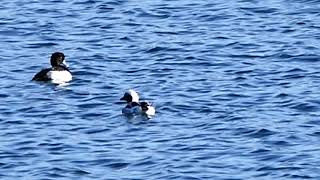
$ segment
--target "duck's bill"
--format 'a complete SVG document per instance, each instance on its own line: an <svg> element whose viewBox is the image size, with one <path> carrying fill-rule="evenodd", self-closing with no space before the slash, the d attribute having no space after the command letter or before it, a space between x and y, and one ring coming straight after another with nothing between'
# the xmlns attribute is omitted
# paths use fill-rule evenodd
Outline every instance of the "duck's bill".
<svg viewBox="0 0 320 180"><path fill-rule="evenodd" d="M69 66L68 62L67 64L65 60L62 64L66 67L70 67Z"/></svg>

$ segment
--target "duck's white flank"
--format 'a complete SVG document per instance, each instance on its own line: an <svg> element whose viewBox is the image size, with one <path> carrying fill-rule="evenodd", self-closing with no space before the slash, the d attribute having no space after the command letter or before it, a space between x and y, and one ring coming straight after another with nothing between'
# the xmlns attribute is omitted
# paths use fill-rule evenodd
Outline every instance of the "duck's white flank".
<svg viewBox="0 0 320 180"><path fill-rule="evenodd" d="M52 82L58 82L56 83L63 82L67 82L72 80L72 76L70 72L68 71L49 71L48 74L47 74L50 79L52 79Z"/></svg>
<svg viewBox="0 0 320 180"><path fill-rule="evenodd" d="M152 106L148 106L148 110L145 112L144 113L149 116L154 116L155 114L155 108Z"/></svg>

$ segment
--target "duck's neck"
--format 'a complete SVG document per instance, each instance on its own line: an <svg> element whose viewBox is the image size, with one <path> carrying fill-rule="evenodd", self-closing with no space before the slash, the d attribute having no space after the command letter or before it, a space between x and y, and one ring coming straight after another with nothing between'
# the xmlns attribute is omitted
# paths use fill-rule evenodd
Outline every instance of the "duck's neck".
<svg viewBox="0 0 320 180"><path fill-rule="evenodd" d="M52 69L58 71L63 71L64 70L69 71L69 70L66 66L62 65L57 65L59 66L53 66Z"/></svg>

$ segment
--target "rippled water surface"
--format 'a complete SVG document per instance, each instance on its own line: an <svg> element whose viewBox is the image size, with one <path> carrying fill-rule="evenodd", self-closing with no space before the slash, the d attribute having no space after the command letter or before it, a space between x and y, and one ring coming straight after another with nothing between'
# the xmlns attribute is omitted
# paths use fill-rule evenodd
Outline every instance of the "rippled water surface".
<svg viewBox="0 0 320 180"><path fill-rule="evenodd" d="M320 74L319 66L320 28L320 0L273 0L267 1L245 0L218 1L202 0L53 0L2 0L0 6L0 166L0 179L273 179L320 179L320 103L319 96ZM35 73L49 65L49 56L56 51L64 52L74 77L74 81L62 86L30 81ZM151 121L138 118L129 119L121 115L121 109L125 105L118 100L126 89L135 88L143 99L153 102L157 111L156 115Z"/></svg>

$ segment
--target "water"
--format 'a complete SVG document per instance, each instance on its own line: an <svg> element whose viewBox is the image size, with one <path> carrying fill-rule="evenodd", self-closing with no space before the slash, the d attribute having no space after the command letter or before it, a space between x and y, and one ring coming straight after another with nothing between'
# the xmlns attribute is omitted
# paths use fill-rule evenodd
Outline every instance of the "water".
<svg viewBox="0 0 320 180"><path fill-rule="evenodd" d="M196 1L180 0L108 0L45 0L39 1L3 0L0 6L0 79L0 179L7 179L296 179L320 179L320 150L319 91L320 77L319 72L320 6L317 0L276 0L264 1L246 0L218 1L200 0ZM49 65L49 56L56 51L64 52L75 78L71 83L61 86L30 81L35 73ZM143 98L154 103L158 112L152 120L128 119L121 115L121 109L125 105L118 100L129 87L137 90Z"/></svg>

